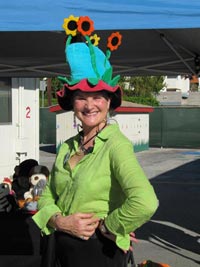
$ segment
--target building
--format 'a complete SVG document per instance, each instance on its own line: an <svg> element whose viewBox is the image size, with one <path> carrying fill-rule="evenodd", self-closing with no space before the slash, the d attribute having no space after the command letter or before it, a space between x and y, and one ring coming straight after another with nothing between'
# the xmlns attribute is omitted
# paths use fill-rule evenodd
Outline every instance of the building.
<svg viewBox="0 0 200 267"><path fill-rule="evenodd" d="M39 79L35 78L0 78L0 134L1 142L0 165L0 181L2 181L4 177L11 177L14 172L14 167L26 159L31 159L39 160Z"/></svg>
<svg viewBox="0 0 200 267"><path fill-rule="evenodd" d="M177 76L166 76L164 81L165 85L164 87L157 96L157 100L158 100L161 106L177 106L181 105L198 106L200 105L200 94L199 79L197 76L187 77L179 75Z"/></svg>

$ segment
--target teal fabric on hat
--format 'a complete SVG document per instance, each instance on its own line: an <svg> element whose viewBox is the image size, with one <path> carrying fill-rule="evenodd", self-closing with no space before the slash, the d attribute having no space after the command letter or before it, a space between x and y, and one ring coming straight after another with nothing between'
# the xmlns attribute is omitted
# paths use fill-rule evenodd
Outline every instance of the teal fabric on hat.
<svg viewBox="0 0 200 267"><path fill-rule="evenodd" d="M73 81L81 80L86 78L91 80L95 77L94 82L96 78L101 79L104 74L107 70L111 68L111 66L108 60L105 55L98 47L92 46L92 51L93 55L91 55L91 48L89 48L87 44L83 43L73 43L71 44L66 46L66 59L69 64L71 72L71 83L73 83ZM92 56L94 56L94 59L92 59Z"/></svg>

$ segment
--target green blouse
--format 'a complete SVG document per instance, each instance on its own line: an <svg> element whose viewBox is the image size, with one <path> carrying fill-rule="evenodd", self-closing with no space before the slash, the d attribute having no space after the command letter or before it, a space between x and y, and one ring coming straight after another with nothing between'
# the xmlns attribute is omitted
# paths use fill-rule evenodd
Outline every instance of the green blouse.
<svg viewBox="0 0 200 267"><path fill-rule="evenodd" d="M128 249L130 244L129 233L133 231L149 220L156 210L158 206L158 201L153 189L149 181L146 177L135 156L132 143L122 134L117 124L113 124L102 130L96 137L93 152L88 154L71 170L67 160L78 150L78 146L79 134L71 138L62 144L59 150L46 187L38 202L38 211L33 217L35 222L44 234L49 234L54 230L47 225L51 216L57 212L61 212L64 215L74 214L78 212L93 213L100 218L105 219L106 228L116 235L116 244L123 249Z"/></svg>

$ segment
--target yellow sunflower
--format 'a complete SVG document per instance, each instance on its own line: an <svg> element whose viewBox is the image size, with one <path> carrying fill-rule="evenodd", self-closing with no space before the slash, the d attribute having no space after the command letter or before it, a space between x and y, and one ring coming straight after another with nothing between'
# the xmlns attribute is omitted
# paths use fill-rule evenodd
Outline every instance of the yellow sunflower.
<svg viewBox="0 0 200 267"><path fill-rule="evenodd" d="M67 35L70 35L75 36L77 33L77 25L79 18L80 17L75 17L72 15L68 16L70 17L64 19L63 28L64 28Z"/></svg>
<svg viewBox="0 0 200 267"><path fill-rule="evenodd" d="M92 20L87 16L82 16L79 18L78 25L78 32L82 34L83 36L88 35L88 36L91 35L91 34L94 30L94 24Z"/></svg>
<svg viewBox="0 0 200 267"><path fill-rule="evenodd" d="M113 51L117 49L118 49L119 45L121 44L122 36L119 32L114 32L116 33L112 33L108 38L108 40L107 47L111 50L109 51Z"/></svg>
<svg viewBox="0 0 200 267"><path fill-rule="evenodd" d="M93 34L95 35L90 36L91 43L95 46L98 46L100 38L100 37L97 36L97 34Z"/></svg>

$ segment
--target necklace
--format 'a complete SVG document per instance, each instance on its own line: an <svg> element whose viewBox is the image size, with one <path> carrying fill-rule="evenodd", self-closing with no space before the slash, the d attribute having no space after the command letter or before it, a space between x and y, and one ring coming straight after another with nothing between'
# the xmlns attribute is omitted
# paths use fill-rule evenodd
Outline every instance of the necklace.
<svg viewBox="0 0 200 267"><path fill-rule="evenodd" d="M80 155L85 155L92 152L93 150L93 146L90 147L86 149L84 146L87 144L94 138L105 128L107 124L105 124L102 129L101 129L98 131L91 137L85 142L83 144L82 141L83 137L81 136L79 151L76 152L77 155L82 156Z"/></svg>

